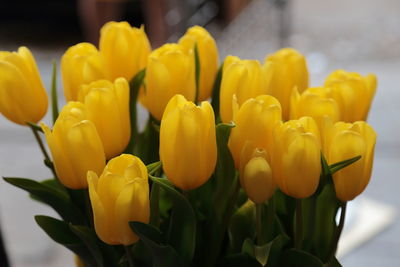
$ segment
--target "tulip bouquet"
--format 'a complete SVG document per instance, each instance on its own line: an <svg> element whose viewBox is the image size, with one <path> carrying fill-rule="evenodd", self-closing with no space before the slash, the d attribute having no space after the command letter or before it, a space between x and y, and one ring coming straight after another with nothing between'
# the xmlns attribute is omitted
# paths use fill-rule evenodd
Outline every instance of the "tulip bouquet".
<svg viewBox="0 0 400 267"><path fill-rule="evenodd" d="M9 183L29 192L33 199L51 206L61 218L38 215L34 219L50 238L74 252L79 266L156 266L160 267L193 266L342 266L334 256L345 220L346 204L364 191L370 179L376 134L365 121L376 89L376 76L337 70L330 74L322 86L309 89L306 58L294 49L286 48L267 56L263 64L256 60L244 60L230 55L218 67L218 51L215 41L206 30L198 26L190 28L178 43L164 45L152 51L143 28L134 28L125 22L109 22L102 28L99 49L88 43L81 43L69 48L61 58L61 71L66 105L58 112L55 64L51 94L53 127L38 123L47 112L48 100L34 59L28 48L22 47L16 52L0 52L0 111L8 119L31 129L37 140L44 157L44 163L53 174L52 178L40 182L23 178L3 178ZM137 101L149 111L149 120L143 131L138 128ZM43 141L47 141L49 154ZM341 220L336 221L337 212Z"/></svg>

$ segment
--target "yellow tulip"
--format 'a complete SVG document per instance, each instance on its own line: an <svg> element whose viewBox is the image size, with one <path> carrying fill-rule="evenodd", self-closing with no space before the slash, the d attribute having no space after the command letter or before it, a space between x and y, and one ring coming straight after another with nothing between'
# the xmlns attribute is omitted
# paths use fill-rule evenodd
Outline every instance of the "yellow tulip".
<svg viewBox="0 0 400 267"><path fill-rule="evenodd" d="M354 122L360 120L366 120L368 115L371 104L376 90L377 80L375 75L369 74L364 77L358 73L352 72L347 72L343 70L337 70L330 74L325 81L325 86L331 88L332 92L332 98L335 99L339 106L341 113L341 120L347 122Z"/></svg>
<svg viewBox="0 0 400 267"><path fill-rule="evenodd" d="M240 158L241 152L246 142L249 141L253 143L255 147L269 151L273 142L272 137L273 129L277 123L281 121L281 108L278 100L271 96L267 95L262 95L255 98L251 98L244 103L237 112L234 117L235 126L231 131L228 143L229 148L234 160L236 169L239 169L240 165Z"/></svg>
<svg viewBox="0 0 400 267"><path fill-rule="evenodd" d="M223 122L229 122L233 119L232 102L233 95L236 95L238 105L240 106L247 100L267 93L267 91L272 73L270 64L261 65L259 61L255 60L241 60L237 57L229 56L225 59L220 90L220 114Z"/></svg>
<svg viewBox="0 0 400 267"><path fill-rule="evenodd" d="M140 100L142 103L157 120L161 120L165 108L168 102L174 95L179 94L183 95L188 100L193 101L195 97L195 71L193 51L186 51L182 45L176 44L166 44L161 47L153 51L149 56L145 79L145 90L141 91Z"/></svg>
<svg viewBox="0 0 400 267"><path fill-rule="evenodd" d="M310 117L304 117L297 120L293 120L283 123L275 128L274 133L274 142L272 158L272 170L274 179L281 191L290 196L299 199L311 196L316 190L318 186L321 169L320 158L320 152L321 148L318 128L314 120Z"/></svg>
<svg viewBox="0 0 400 267"><path fill-rule="evenodd" d="M99 48L101 56L104 62L107 78L110 80L115 80L116 78L123 77L129 81L133 78L136 73L146 67L147 58L151 51L151 48L143 26L140 28L131 27L128 22L116 22L112 21L105 24L102 28L100 34Z"/></svg>
<svg viewBox="0 0 400 267"><path fill-rule="evenodd" d="M217 46L215 41L208 31L202 27L198 26L195 26L188 29L184 36L180 38L179 43L188 50L193 50L196 43L197 43L198 50L200 62L200 68L199 91L199 101L204 101L211 97L214 82L218 67L218 51Z"/></svg>
<svg viewBox="0 0 400 267"><path fill-rule="evenodd" d="M312 117L316 122L319 127L320 131L322 131L324 118L327 116L331 118L334 123L340 119L340 111L336 101L331 97L331 92L330 88L322 87L317 87L313 88L307 88L301 95L296 88L294 89L291 98L290 119L298 119L302 117L307 116Z"/></svg>
<svg viewBox="0 0 400 267"><path fill-rule="evenodd" d="M197 188L204 184L211 176L216 166L217 154L214 114L213 110L209 102L203 101L200 106L196 106L193 102L188 101L181 95L175 95L169 102L166 108L161 122L160 131L160 158L163 164L163 168L169 180L176 186L185 191Z"/></svg>
<svg viewBox="0 0 400 267"><path fill-rule="evenodd" d="M34 58L29 49L25 47L20 47L17 52L12 52L0 51L0 111L6 118L15 123L23 125L27 122L31 122L35 123L42 119L47 112L48 102L46 91L44 87Z"/></svg>
<svg viewBox="0 0 400 267"><path fill-rule="evenodd" d="M64 96L67 101L77 101L78 92L82 84L86 84L97 80L105 78L103 67L100 55L96 47L89 43L80 43L69 48L64 54L61 60L61 71L64 90Z"/></svg>
<svg viewBox="0 0 400 267"><path fill-rule="evenodd" d="M129 245L138 241L139 237L129 228L129 221L137 221L145 223L149 223L150 212L148 174L146 167L140 159L132 155L127 154L123 154L110 160L99 178L95 172L88 172L87 177L89 188L89 194L93 210L95 230L99 238L104 242L111 245Z"/></svg>
<svg viewBox="0 0 400 267"><path fill-rule="evenodd" d="M308 86L308 72L305 57L300 53L294 49L290 48L284 48L266 57L265 62L272 64L272 69L273 75L269 87L268 95L269 94L277 98L280 102L282 106L282 114L284 120L288 120L290 115L290 98L293 88L296 87L301 94Z"/></svg>
<svg viewBox="0 0 400 267"><path fill-rule="evenodd" d="M100 174L105 165L105 156L103 147L100 138L94 125L91 121L87 120L87 111L84 105L79 102L69 102L61 111L52 131L43 122L41 126L45 134L47 142L51 151L57 175L62 184L69 188L76 189L80 189L87 188L87 183L86 174L90 170Z"/></svg>
<svg viewBox="0 0 400 267"><path fill-rule="evenodd" d="M87 109L88 119L92 121L95 125L102 141L107 159L111 158L123 152L129 142L131 134L130 122L129 99L129 85L125 78L119 78L114 81L114 84L106 80L99 80L82 86L78 96L79 101L83 103Z"/></svg>
<svg viewBox="0 0 400 267"><path fill-rule="evenodd" d="M246 142L243 148L241 153L240 166L240 182L242 187L250 199L256 204L260 204L271 198L274 193L276 187L273 179L272 172L269 162L270 161L270 157L266 150L258 148L256 148L252 142Z"/></svg>
<svg viewBox="0 0 400 267"><path fill-rule="evenodd" d="M333 179L337 196L340 201L348 201L353 199L363 192L368 184L371 176L376 138L376 134L372 127L363 121L358 121L354 123L350 123L338 122L331 126L326 132L326 142L324 152L327 157L328 163L331 164L355 157L360 155L361 157L358 161L338 171L333 175Z"/></svg>

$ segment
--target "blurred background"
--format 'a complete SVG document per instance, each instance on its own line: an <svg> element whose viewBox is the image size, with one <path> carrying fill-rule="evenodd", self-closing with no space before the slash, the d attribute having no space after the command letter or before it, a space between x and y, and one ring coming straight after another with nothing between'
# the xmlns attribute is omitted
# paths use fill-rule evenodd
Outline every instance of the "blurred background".
<svg viewBox="0 0 400 267"><path fill-rule="evenodd" d="M400 197L398 190L400 183L396 168L400 162L400 124L397 119L400 113L398 77L400 69L400 1L396 0L324 0L118 0L2 0L0 7L0 50L15 50L22 45L28 46L36 57L45 85L50 89L51 63L54 58L58 61L68 47L82 41L97 43L99 30L102 24L109 20L126 20L136 26L144 24L154 49L167 41L176 41L188 27L196 24L204 26L211 32L218 44L221 62L226 55L231 54L244 58L264 60L265 55L285 46L295 47L306 56L313 86L321 85L327 74L339 68L362 73L375 73L378 78L378 89L370 112L369 123L376 129L378 136L373 175L369 186L363 196L350 203L350 210L341 248L341 261L344 266L400 266L400 222L395 218L400 207ZM37 214L55 215L48 208L30 200L26 193L7 184L0 180L0 223L13 266L21 267L52 266L73 266L73 255L49 239L34 222L33 216ZM50 177L50 173L42 163L42 156L28 128L17 126L0 116L0 175L11 177L28 177L40 180ZM59 79L60 103L64 103L61 84ZM46 117L45 122L50 123L50 118Z"/></svg>

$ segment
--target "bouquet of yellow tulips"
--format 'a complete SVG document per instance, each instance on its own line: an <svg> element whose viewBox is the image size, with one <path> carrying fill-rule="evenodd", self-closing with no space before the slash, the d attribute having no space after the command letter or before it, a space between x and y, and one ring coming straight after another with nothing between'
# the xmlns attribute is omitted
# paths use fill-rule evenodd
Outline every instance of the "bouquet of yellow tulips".
<svg viewBox="0 0 400 267"><path fill-rule="evenodd" d="M284 48L266 57L263 64L256 60L245 60L229 55L219 67L217 46L213 38L203 27L191 27L177 43L166 44L152 51L143 28L133 28L126 22L109 22L102 29L98 48L88 43L81 43L69 48L61 58L61 73L66 105L58 112L55 64L53 70L53 85L51 89L52 127L39 122L47 112L48 98L33 56L27 47L22 47L16 52L0 52L0 111L8 120L31 128L43 153L44 163L53 173L53 178L40 182L23 178L3 178L9 183L29 192L32 199L51 206L61 218L37 215L35 221L50 238L74 252L78 265L91 267L140 266L173 267L196 266L305 266L341 266L335 255L345 220L346 204L364 191L370 180L376 134L366 120L376 88L376 76L338 70L331 73L321 87L309 88L309 77L305 57L294 49ZM142 132L138 128L137 101L149 111L148 123ZM338 212L341 220L335 221Z"/></svg>

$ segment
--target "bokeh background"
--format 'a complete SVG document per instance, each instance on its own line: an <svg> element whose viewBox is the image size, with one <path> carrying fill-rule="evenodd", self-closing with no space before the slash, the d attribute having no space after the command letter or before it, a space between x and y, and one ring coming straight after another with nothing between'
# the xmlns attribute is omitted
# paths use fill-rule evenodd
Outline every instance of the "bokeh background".
<svg viewBox="0 0 400 267"><path fill-rule="evenodd" d="M391 217L384 222L384 227L374 230L375 235L343 256L341 260L344 266L400 266L400 222L395 217L400 206L400 182L397 169L400 162L400 104L400 88L398 80L400 69L400 1L396 0L248 0L131 0L124 1L95 0L2 0L0 8L0 50L15 50L22 45L28 46L36 57L45 85L50 88L51 65L53 59L59 61L62 54L68 47L82 41L98 42L98 29L106 20L126 20L136 27L144 23L154 48L167 41L176 41L188 27L196 24L204 26L214 35L219 48L221 62L226 55L231 54L246 58L263 60L266 54L285 46L291 46L304 53L308 61L312 86L321 85L328 73L339 68L364 74L375 73L378 78L378 88L368 121L377 131L378 137L372 181L362 197L352 202L349 226L359 215L361 208L370 212L355 224L359 229L368 224L374 224L373 218L382 215L366 208L365 199L379 202L381 208L390 210ZM73 255L62 247L52 242L35 224L33 216L37 214L55 215L50 209L30 200L26 193L7 184L0 180L0 223L13 266L22 267L53 266L73 266ZM50 173L42 163L42 156L28 128L15 125L0 116L0 175L11 177L30 177L39 180L50 177ZM60 104L64 103L61 84L59 79ZM360 235L369 237L368 230ZM46 117L44 121L50 124L50 118ZM352 240L351 234L346 240Z"/></svg>

